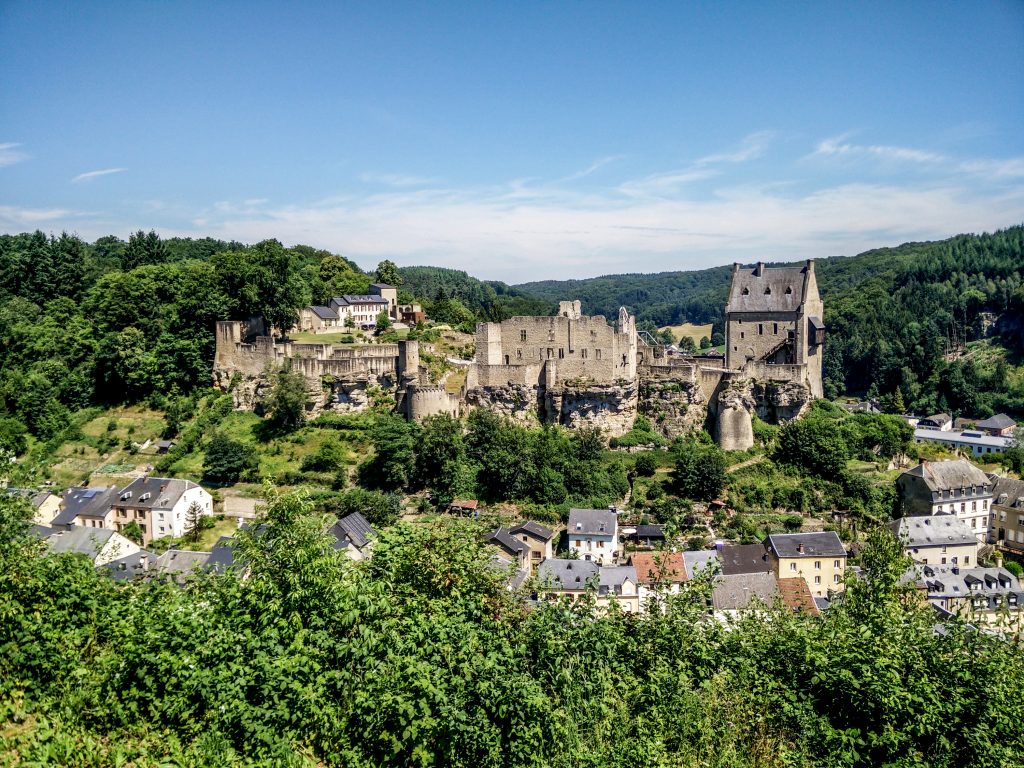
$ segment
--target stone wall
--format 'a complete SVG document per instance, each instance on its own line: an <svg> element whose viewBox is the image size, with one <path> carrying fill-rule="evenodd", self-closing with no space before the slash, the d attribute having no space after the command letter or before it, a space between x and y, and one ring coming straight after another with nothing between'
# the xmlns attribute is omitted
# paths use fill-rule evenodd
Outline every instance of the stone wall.
<svg viewBox="0 0 1024 768"><path fill-rule="evenodd" d="M577 387L571 386L546 390L544 396L544 409L547 422L564 425L570 428L597 427L608 437L622 436L631 429L638 412L638 382L634 381L617 384L594 385Z"/></svg>
<svg viewBox="0 0 1024 768"><path fill-rule="evenodd" d="M409 420L418 422L430 416L446 414L459 417L461 401L458 396L448 393L443 386L428 386L413 384L408 387L405 393L406 415Z"/></svg>

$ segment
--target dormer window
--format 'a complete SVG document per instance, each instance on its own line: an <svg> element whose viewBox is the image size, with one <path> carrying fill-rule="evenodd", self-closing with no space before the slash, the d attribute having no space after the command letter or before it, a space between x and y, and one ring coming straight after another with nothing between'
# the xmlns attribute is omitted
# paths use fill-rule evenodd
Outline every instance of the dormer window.
<svg viewBox="0 0 1024 768"><path fill-rule="evenodd" d="M785 291L785 295L792 295L793 291L791 286L787 286L787 287Z"/></svg>
<svg viewBox="0 0 1024 768"><path fill-rule="evenodd" d="M741 292L743 296L745 296L749 295L749 288L745 287L744 287Z"/></svg>
<svg viewBox="0 0 1024 768"><path fill-rule="evenodd" d="M764 293L766 295L771 295L771 289L770 287L766 287Z"/></svg>

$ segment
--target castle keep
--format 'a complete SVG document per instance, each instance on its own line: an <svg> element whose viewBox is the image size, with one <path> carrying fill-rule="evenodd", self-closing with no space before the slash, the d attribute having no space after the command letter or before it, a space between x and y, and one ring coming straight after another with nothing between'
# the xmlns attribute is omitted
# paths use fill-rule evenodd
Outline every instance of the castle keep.
<svg viewBox="0 0 1024 768"><path fill-rule="evenodd" d="M734 265L726 309L725 358L667 355L663 348L646 343L637 333L635 319L622 307L613 325L602 316L583 316L580 301L562 301L554 317L514 317L501 322L477 324L474 357L459 395L427 382L416 341L377 345L299 344L267 337L260 323L218 322L214 385L234 392L236 408L258 408L267 367L287 363L307 379L311 409L359 410L367 406L372 388L394 393L397 410L415 421L437 413L460 414L465 408L487 408L522 422L598 426L609 438L626 434L638 414L644 414L668 437L706 426L723 448L741 450L753 446L752 416L775 423L798 417L811 400L822 396L823 309L811 260L801 267L771 268Z"/></svg>

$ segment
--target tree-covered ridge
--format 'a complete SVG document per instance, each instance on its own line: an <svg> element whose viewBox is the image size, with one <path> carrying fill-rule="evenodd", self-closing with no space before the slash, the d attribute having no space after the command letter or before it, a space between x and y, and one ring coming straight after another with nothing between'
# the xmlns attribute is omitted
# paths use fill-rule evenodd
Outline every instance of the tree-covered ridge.
<svg viewBox="0 0 1024 768"><path fill-rule="evenodd" d="M538 299L529 293L495 281L481 281L460 270L423 266L399 268L406 289L417 296L436 301L444 298L457 300L484 319L495 321L518 315L552 315L559 299Z"/></svg>
<svg viewBox="0 0 1024 768"><path fill-rule="evenodd" d="M1024 660L1015 644L984 635L953 620L938 634L932 612L898 583L905 564L894 539L876 536L863 553L866 575L848 583L847 596L819 619L776 606L764 617L750 616L727 626L706 617L710 580L694 579L660 611L593 618L592 603L543 602L532 610L505 588L506 574L492 566L472 524L399 525L381 534L370 561L352 562L331 546L324 520L299 495L273 499L264 524L236 536L237 572L199 575L182 588L158 577L118 586L76 555L44 556L42 545L23 534L11 501L0 501L0 753L17 763L77 766L132 765L565 766L1012 766L1024 750Z"/></svg>
<svg viewBox="0 0 1024 768"><path fill-rule="evenodd" d="M828 338L825 348L825 383L829 397L848 392L892 397L897 389L906 407L920 412L941 410L983 416L998 410L1024 411L1024 385L1008 380L1006 368L952 360L964 341L981 339L983 324L998 315L997 338L1012 358L1024 352L1024 227L1018 226L990 234L962 235L938 242L909 244L869 251L853 257L834 257L816 260L816 277L823 297ZM613 275L588 280L527 283L516 287L545 299L580 298L586 313L609 315L624 305L641 320L658 325L711 322L721 330L731 267L718 267L695 272L673 272L649 275Z"/></svg>

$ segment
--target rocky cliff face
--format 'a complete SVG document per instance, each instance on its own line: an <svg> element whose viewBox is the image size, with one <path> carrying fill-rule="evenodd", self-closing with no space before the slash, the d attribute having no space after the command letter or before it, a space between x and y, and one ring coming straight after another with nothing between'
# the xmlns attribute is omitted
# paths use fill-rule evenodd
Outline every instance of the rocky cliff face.
<svg viewBox="0 0 1024 768"><path fill-rule="evenodd" d="M306 379L307 405L307 416L312 419L324 412L345 413L363 411L371 405L371 395L375 390L394 394L396 386L391 375L379 376L362 376L349 380L335 380L326 378L322 380ZM268 394L271 386L265 373L255 376L238 373L231 374L222 370L214 370L213 375L213 387L232 394L235 409L251 411L263 415L263 403Z"/></svg>
<svg viewBox="0 0 1024 768"><path fill-rule="evenodd" d="M798 418L807 408L813 398L809 386L798 382L754 381L751 392L756 404L756 410L759 418L769 423L783 423Z"/></svg>
<svg viewBox="0 0 1024 768"><path fill-rule="evenodd" d="M522 385L507 385L491 387L478 387L466 392L466 404L472 408L483 408L523 424L535 425L541 422L541 394L537 387Z"/></svg>
<svg viewBox="0 0 1024 768"><path fill-rule="evenodd" d="M639 399L639 412L648 417L661 434L670 439L702 427L707 417L707 402L700 388L695 382L688 380L656 380L642 382L640 386Z"/></svg>
<svg viewBox="0 0 1024 768"><path fill-rule="evenodd" d="M545 408L549 421L565 425L570 428L589 427L599 427L606 437L620 437L631 429L638 412L638 384L634 382L609 385L590 385L579 387L565 387L545 393Z"/></svg>
<svg viewBox="0 0 1024 768"><path fill-rule="evenodd" d="M718 393L717 400L718 410L716 434L718 445L725 450L746 450L755 445L752 426L752 416L756 408L756 403L752 393L752 382L748 379L737 379L723 384Z"/></svg>

